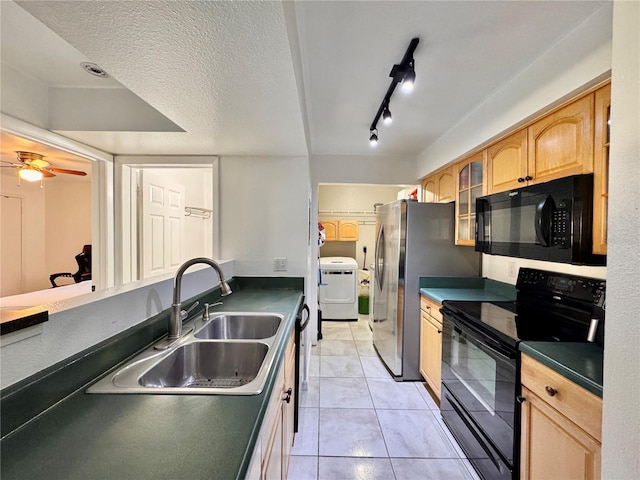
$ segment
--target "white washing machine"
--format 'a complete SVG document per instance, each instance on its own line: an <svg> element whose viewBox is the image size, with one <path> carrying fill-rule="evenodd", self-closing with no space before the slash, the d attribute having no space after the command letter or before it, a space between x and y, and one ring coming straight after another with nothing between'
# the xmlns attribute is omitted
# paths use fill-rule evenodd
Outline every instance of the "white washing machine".
<svg viewBox="0 0 640 480"><path fill-rule="evenodd" d="M321 257L319 261L320 265L320 273L319 302L323 320L358 320L358 306L357 289L358 267L355 259L348 257Z"/></svg>

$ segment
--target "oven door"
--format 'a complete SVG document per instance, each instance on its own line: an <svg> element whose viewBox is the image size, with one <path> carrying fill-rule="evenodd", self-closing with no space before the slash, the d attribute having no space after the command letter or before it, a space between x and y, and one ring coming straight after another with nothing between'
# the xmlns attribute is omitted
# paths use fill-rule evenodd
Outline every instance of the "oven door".
<svg viewBox="0 0 640 480"><path fill-rule="evenodd" d="M518 386L517 375L517 364L518 352L494 339L450 313L445 311L443 319L443 336L442 383L452 395L465 413L487 440L500 454L509 465L513 466L517 456L515 436L518 432L516 412L516 398Z"/></svg>

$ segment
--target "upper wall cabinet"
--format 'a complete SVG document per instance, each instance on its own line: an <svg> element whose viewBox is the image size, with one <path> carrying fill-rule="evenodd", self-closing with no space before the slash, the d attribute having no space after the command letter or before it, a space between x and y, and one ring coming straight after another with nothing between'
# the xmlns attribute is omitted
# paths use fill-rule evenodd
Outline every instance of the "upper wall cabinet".
<svg viewBox="0 0 640 480"><path fill-rule="evenodd" d="M358 220L347 220L343 221L333 220L321 220L320 222L323 226L325 230L325 241L357 241L359 236L358 224Z"/></svg>
<svg viewBox="0 0 640 480"><path fill-rule="evenodd" d="M523 129L516 132L487 148L487 194L495 193L510 190L521 187L526 180L528 168L527 161L527 129Z"/></svg>
<svg viewBox="0 0 640 480"><path fill-rule="evenodd" d="M455 165L451 165L424 178L422 185L423 191L423 202L432 203L447 203L455 200Z"/></svg>
<svg viewBox="0 0 640 480"><path fill-rule="evenodd" d="M531 184L544 182L566 176L593 172L593 128L594 94L590 94L533 123L527 130L528 136L528 175L524 178Z"/></svg>
<svg viewBox="0 0 640 480"><path fill-rule="evenodd" d="M608 202L608 177L610 130L610 107L611 85L606 85L595 92L594 133L594 190L593 209L594 213L593 222L593 254L607 254L607 224Z"/></svg>
<svg viewBox="0 0 640 480"><path fill-rule="evenodd" d="M456 164L457 180L456 223L455 227L456 241L456 245L464 245L473 246L475 243L475 225L476 199L485 194L483 178L484 174L485 158L485 152L479 152Z"/></svg>

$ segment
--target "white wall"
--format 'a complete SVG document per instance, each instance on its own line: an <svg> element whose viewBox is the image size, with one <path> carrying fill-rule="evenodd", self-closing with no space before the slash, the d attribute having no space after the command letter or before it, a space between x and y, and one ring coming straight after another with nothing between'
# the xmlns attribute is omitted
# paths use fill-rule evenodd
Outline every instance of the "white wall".
<svg viewBox="0 0 640 480"><path fill-rule="evenodd" d="M523 123L530 117L597 78L607 74L611 67L611 4L606 4L586 21L497 91L418 156L417 169L417 177L420 178L442 166L486 143L494 137L518 124Z"/></svg>
<svg viewBox="0 0 640 480"><path fill-rule="evenodd" d="M48 105L48 87L42 82L19 71L3 62L0 67L1 71L0 82L2 86L2 94L0 97L0 109L3 113L37 126L44 128L48 128L48 118L49 114Z"/></svg>
<svg viewBox="0 0 640 480"><path fill-rule="evenodd" d="M236 276L286 276L305 277L307 273L309 236L309 165L306 157L220 157L220 206L221 258L234 259ZM274 272L274 261L275 257L286 257L288 265L285 272Z"/></svg>
<svg viewBox="0 0 640 480"><path fill-rule="evenodd" d="M638 301L640 295L640 198L638 194L640 182L640 1L614 1L613 34L611 132L608 256L607 305L607 323L605 341L602 479L640 479L640 411L638 407L640 396L640 320Z"/></svg>

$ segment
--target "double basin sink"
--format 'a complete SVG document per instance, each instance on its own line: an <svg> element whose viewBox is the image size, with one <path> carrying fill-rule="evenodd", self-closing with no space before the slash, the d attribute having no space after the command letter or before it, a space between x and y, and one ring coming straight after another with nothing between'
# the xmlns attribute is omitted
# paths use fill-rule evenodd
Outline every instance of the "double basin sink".
<svg viewBox="0 0 640 480"><path fill-rule="evenodd" d="M206 319L199 316L185 325L186 334L165 350L156 350L153 346L143 351L114 372L110 373L88 389L87 393L199 394L255 395L261 393L274 360L277 346L282 339L287 315L278 313L217 312Z"/></svg>

